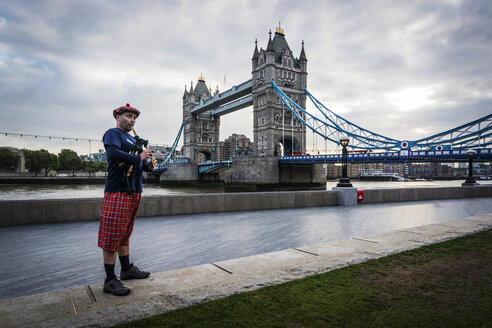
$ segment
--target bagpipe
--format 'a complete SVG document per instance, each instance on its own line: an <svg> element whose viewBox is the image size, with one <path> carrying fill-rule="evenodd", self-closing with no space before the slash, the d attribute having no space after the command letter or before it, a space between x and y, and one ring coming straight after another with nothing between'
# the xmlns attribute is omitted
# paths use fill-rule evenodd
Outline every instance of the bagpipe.
<svg viewBox="0 0 492 328"><path fill-rule="evenodd" d="M144 149L148 149L148 140L143 139L138 136L136 132L132 126L132 130L134 134L134 137L136 141L133 145L131 150L130 150L129 154L136 155L140 155ZM134 164L132 164L127 169L122 182L126 182L126 184L128 189L127 193L131 194L131 188L129 182L129 178L132 172L133 172ZM155 165L151 156L143 163L151 170L155 169ZM118 165L123 168L127 163L122 162Z"/></svg>

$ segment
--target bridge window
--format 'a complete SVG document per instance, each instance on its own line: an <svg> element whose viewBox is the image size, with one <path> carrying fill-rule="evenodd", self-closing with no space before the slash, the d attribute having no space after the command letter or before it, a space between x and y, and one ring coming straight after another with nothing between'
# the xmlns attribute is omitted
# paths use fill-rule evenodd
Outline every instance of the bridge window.
<svg viewBox="0 0 492 328"><path fill-rule="evenodd" d="M265 104L265 96L262 96L258 97L258 106L261 106Z"/></svg>
<svg viewBox="0 0 492 328"><path fill-rule="evenodd" d="M258 137L258 149L267 149L267 139L265 134L260 134Z"/></svg>
<svg viewBox="0 0 492 328"><path fill-rule="evenodd" d="M281 124L282 122L282 118L280 114L278 113L276 114L275 115L275 123L277 124Z"/></svg>

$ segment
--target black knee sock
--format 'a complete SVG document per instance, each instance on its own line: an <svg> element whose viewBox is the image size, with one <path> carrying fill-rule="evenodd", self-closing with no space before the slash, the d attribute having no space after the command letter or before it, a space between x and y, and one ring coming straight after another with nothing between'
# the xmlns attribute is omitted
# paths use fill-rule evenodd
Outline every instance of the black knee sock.
<svg viewBox="0 0 492 328"><path fill-rule="evenodd" d="M104 264L106 275L106 279L109 281L116 277L116 275L114 273L115 264Z"/></svg>
<svg viewBox="0 0 492 328"><path fill-rule="evenodd" d="M119 256L119 258L121 265L122 271L128 271L131 267L131 265L129 261L129 255L125 255L127 256Z"/></svg>

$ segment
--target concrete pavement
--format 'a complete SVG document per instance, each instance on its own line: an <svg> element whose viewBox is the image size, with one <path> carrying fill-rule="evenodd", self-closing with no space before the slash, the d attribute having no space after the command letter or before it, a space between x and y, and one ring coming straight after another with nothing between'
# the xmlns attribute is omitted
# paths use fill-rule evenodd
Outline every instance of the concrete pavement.
<svg viewBox="0 0 492 328"><path fill-rule="evenodd" d="M468 234L492 228L492 213L483 215L401 230L370 236L365 236L264 254L158 273L152 273L149 279L138 281L126 281L125 284L132 289L132 294L124 297L116 297L102 292L102 283L0 301L0 327L106 327L125 322L158 314L205 301L284 282L330 271L339 268L430 244L447 240Z"/></svg>

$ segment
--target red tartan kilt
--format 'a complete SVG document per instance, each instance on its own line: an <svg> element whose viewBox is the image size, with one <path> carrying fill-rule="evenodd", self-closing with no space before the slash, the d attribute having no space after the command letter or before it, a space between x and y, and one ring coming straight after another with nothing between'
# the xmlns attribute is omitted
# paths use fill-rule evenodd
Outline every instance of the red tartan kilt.
<svg viewBox="0 0 492 328"><path fill-rule="evenodd" d="M134 192L132 195L122 192L116 192L114 193L105 193L102 205L101 215L98 236L98 246L104 250L104 251L113 252L117 250L119 246L129 246L129 239L132 233L135 219L141 199L141 193Z"/></svg>

